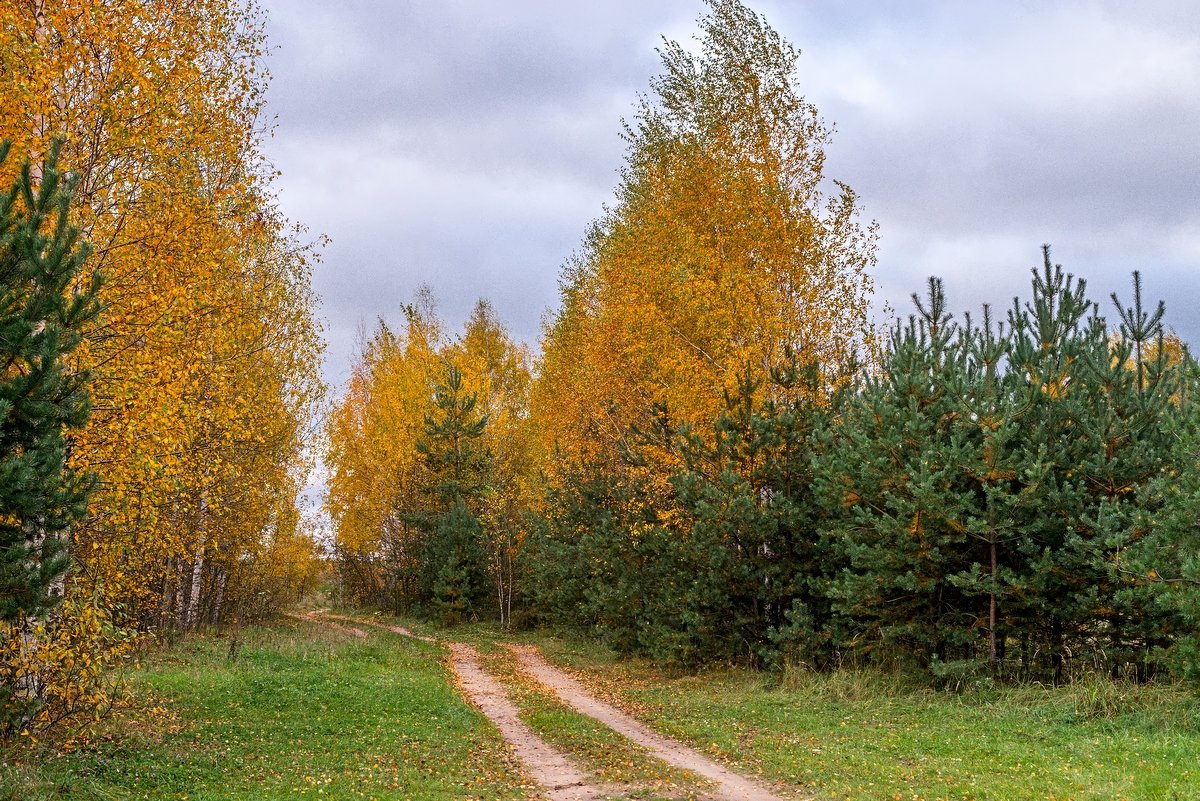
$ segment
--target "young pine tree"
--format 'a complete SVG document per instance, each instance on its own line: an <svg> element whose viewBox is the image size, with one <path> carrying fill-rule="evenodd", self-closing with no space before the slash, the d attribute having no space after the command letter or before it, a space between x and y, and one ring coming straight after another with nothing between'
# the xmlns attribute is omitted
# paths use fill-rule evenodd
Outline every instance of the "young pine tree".
<svg viewBox="0 0 1200 801"><path fill-rule="evenodd" d="M844 396L837 424L824 433L815 471L818 490L849 567L829 589L835 612L852 626L852 641L862 651L924 668L975 657L977 633L972 624L982 618L977 587L964 585L985 561L979 540L968 531L969 522L980 515L968 472L974 456L975 426L963 404L967 379L966 337L948 312L940 280L930 279L928 299L923 303L914 296L919 313L893 329L880 373L867 376L858 391Z"/></svg>
<svg viewBox="0 0 1200 801"><path fill-rule="evenodd" d="M85 515L90 478L68 466L70 444L65 432L83 425L90 411L85 374L73 370L68 359L80 341L80 328L98 313L97 281L79 285L79 277L89 249L67 223L72 181L57 170L57 146L50 151L37 181L26 164L11 189L0 199L0 373L0 622L18 625L31 616L39 616L55 605L60 594L56 587L68 565L67 537L71 526ZM0 164L8 156L8 145L0 143Z"/></svg>
<svg viewBox="0 0 1200 801"><path fill-rule="evenodd" d="M686 466L672 478L687 525L687 533L668 542L689 580L680 592L684 613L677 618L681 629L676 637L694 651L693 660L749 657L753 662L770 663L783 659L821 666L830 664L830 620L827 585L839 568L838 556L820 529L812 488L812 432L821 412L815 401L822 372L815 366L793 362L772 371L770 398L761 401L760 385L747 370L736 393L727 393L725 410L714 423L715 436L706 438L684 431L679 448Z"/></svg>
<svg viewBox="0 0 1200 801"><path fill-rule="evenodd" d="M435 414L426 416L424 437L415 444L432 478L433 512L426 522L428 533L421 566L421 576L429 599L444 623L454 624L470 617L486 596L488 588L481 529L477 516L482 501L491 489L492 456L479 442L489 421L487 415L478 413L476 396L465 391L461 372L452 364L447 366L446 380L435 387Z"/></svg>

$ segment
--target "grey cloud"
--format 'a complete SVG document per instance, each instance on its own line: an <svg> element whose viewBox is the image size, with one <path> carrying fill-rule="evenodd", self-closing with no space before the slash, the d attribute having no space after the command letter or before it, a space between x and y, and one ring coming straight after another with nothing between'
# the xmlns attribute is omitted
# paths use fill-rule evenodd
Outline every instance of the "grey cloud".
<svg viewBox="0 0 1200 801"><path fill-rule="evenodd" d="M955 307L971 308L984 301L1006 308L1013 294L1028 294L1029 268L1039 263L1038 244L1049 242L1065 268L1089 278L1093 296L1106 305L1109 291L1126 289L1130 269L1143 269L1148 290L1179 299L1200 292L1200 244L1193 232L1200 230L1200 161L1194 157L1195 131L1200 128L1200 13L1182 3L1129 6L1118 4L930 4L910 14L859 15L809 13L805 21L813 42L800 63L811 97L839 129L826 168L855 188L882 229L878 275L880 294L899 311L909 311L908 293L922 289L926 274L945 275ZM1200 313L1179 300L1168 308L1168 320L1188 339L1200 336Z"/></svg>
<svg viewBox="0 0 1200 801"><path fill-rule="evenodd" d="M1200 339L1200 315L1186 299L1200 296L1200 159L1195 158L1195 131L1200 130L1200 12L1187 0L1178 2L848 3L749 2L802 51L799 85L837 127L826 171L854 187L881 229L877 293L901 313L929 273L945 276L954 308L972 308L985 301L1003 308L1026 287L1044 241L1068 270L1087 276L1097 300L1127 286L1129 269L1143 269L1149 293L1173 297L1168 319L1190 340ZM280 126L267 151L285 172L280 187L285 212L334 238L316 278L330 323L329 376L344 377L358 321L398 317L398 307L422 281L434 286L449 324L461 322L477 295L489 295L520 337L533 340L542 310L556 303L557 271L611 193L623 155L618 126L659 66L653 49L661 32L686 39L701 4L514 2L319 3L315 0L271 0L274 84L269 99Z"/></svg>
<svg viewBox="0 0 1200 801"><path fill-rule="evenodd" d="M464 4L426 1L379 7L359 1L340 8L335 16L323 7L314 13L337 24L315 27L307 16L313 5L276 10L273 28L279 48L274 71L290 75L290 84L275 93L275 107L299 127L343 131L387 117L413 122L468 123L497 114L512 117L541 108L585 108L614 83L645 80L654 65L653 54L619 25L620 17L611 13L599 16L600 25L561 11L561 4Z"/></svg>

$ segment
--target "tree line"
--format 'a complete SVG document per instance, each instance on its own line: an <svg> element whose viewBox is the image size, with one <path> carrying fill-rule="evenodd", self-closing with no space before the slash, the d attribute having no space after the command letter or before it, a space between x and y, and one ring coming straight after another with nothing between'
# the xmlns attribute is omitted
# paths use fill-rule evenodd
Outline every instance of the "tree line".
<svg viewBox="0 0 1200 801"><path fill-rule="evenodd" d="M279 211L272 183L275 172L260 149L269 125L264 116L263 18L253 6L232 0L41 0L0 5L0 141L8 143L0 174L7 200L0 216L0 322L5 360L0 376L1 528L0 736L33 731L58 720L86 720L111 702L110 671L146 632L165 634L254 619L295 598L316 576L319 556L297 504L311 458L306 451L324 389L318 371L322 347L309 275L316 249Z"/></svg>
<svg viewBox="0 0 1200 801"><path fill-rule="evenodd" d="M1147 679L1167 669L1196 674L1198 566L1193 556L1197 521L1195 361L1164 326L1164 308L1146 304L1135 273L1132 298L1098 303L1044 251L1026 299L973 315L950 315L941 283L933 278L911 316L877 332L868 317L877 228L861 219L856 193L823 174L829 128L796 88L797 51L738 0L711 0L694 49L669 41L659 50L665 67L625 128L628 150L615 200L563 272L561 305L548 321L536 360L508 338L488 305L481 305L458 339L445 336L427 298L408 310L402 332L382 325L367 341L328 429L329 501L343 589L353 601L437 615L447 622L473 617L569 626L628 651L687 665L719 659L825 668L864 663L899 665L943 683L979 677L1060 681L1087 670Z"/></svg>

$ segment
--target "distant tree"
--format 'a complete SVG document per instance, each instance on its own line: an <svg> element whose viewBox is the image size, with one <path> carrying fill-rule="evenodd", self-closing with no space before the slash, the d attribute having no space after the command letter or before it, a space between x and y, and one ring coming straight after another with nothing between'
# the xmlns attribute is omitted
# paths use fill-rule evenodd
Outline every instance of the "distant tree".
<svg viewBox="0 0 1200 801"><path fill-rule="evenodd" d="M464 382L477 397L480 412L487 416L487 424L477 444L490 455L489 478L490 488L477 512L483 534L488 566L501 626L510 624L518 584L520 553L529 522L529 508L535 501L533 430L529 414L529 396L532 379L530 357L526 346L513 341L491 304L481 298L467 320L461 335L449 349L448 357L461 367Z"/></svg>
<svg viewBox="0 0 1200 801"><path fill-rule="evenodd" d="M425 421L442 364L438 354L442 344L442 328L431 294L422 290L415 303L404 306L404 325L396 332L381 321L369 338L364 338L345 393L328 418L325 461L330 473L326 504L334 524L342 591L354 602L384 606L398 612L408 610L421 596L418 578L425 533L416 512L430 503L428 470L415 444L425 435Z"/></svg>
<svg viewBox="0 0 1200 801"><path fill-rule="evenodd" d="M0 200L0 474L0 622L17 625L29 616L40 616L57 603L62 593L53 589L68 566L68 535L73 524L84 518L91 477L70 467L68 431L86 423L90 408L86 374L75 369L69 358L80 342L80 327L98 314L98 278L81 283L80 275L90 250L67 221L73 181L58 171L56 145L41 166L40 180L35 180L27 163L9 191ZM0 167L8 155L9 145L0 143Z"/></svg>
<svg viewBox="0 0 1200 801"><path fill-rule="evenodd" d="M487 579L482 531L477 517L483 500L491 490L492 456L479 442L488 424L488 417L477 410L478 396L465 390L461 371L454 364L446 363L444 379L435 386L434 411L425 418L424 436L415 444L431 476L430 490L433 513L425 519L428 532L421 573L428 595L445 623L458 623L476 611L476 607L486 595Z"/></svg>
<svg viewBox="0 0 1200 801"><path fill-rule="evenodd" d="M431 490L438 499L441 508L448 509L461 500L469 506L475 506L490 489L489 479L493 460L491 454L481 446L480 440L488 423L488 416L478 410L478 396L465 390L462 371L451 362L444 365L444 379L434 386L434 412L425 416L424 435L415 445L431 475Z"/></svg>

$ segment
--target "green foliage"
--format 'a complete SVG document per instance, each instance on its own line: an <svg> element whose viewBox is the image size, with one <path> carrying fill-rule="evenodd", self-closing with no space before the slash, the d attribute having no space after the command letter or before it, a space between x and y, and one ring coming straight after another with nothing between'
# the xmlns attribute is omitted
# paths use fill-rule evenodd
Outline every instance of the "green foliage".
<svg viewBox="0 0 1200 801"><path fill-rule="evenodd" d="M592 467L578 467L565 475L562 485L549 489L542 524L527 544L527 562L530 566L529 593L536 621L560 623L592 632L619 650L630 651L657 637L659 620L648 615L648 596L664 592L671 598L676 577L665 576L671 566L653 563L654 545L662 538L652 511L648 487L642 477L630 469L619 475Z"/></svg>
<svg viewBox="0 0 1200 801"><path fill-rule="evenodd" d="M1198 574L1192 548L1200 507L1194 364L1182 349L1169 347L1162 332L1163 310L1144 310L1137 275L1131 307L1116 302L1116 332L1086 295L1084 284L1051 263L1047 249L1027 303L1015 302L1003 323L986 306L979 321L949 314L941 283L934 278L915 315L893 327L879 366L825 407L813 400L832 370L795 361L763 387L747 372L708 435L673 423L662 408L650 430L629 430L622 464L581 467L549 491L542 529L529 550L536 617L595 631L614 648L688 666L714 660L824 668L861 660L907 667L940 686L960 688L1004 679L1055 681L1098 672L1146 680L1169 664L1185 673L1195 670ZM649 450L675 459L665 488L641 454Z"/></svg>
<svg viewBox="0 0 1200 801"><path fill-rule="evenodd" d="M435 414L426 416L424 437L415 445L435 480L434 490L444 508L452 508L459 500L475 504L490 490L489 475L492 464L492 456L477 444L488 423L487 416L476 412L477 396L465 392L461 373L455 365L446 363L446 379L435 386Z"/></svg>
<svg viewBox="0 0 1200 801"><path fill-rule="evenodd" d="M432 530L426 540L420 576L425 585L424 594L432 606L433 611L444 625L454 625L470 619L489 595L482 540L482 527L460 497L450 509L437 516Z"/></svg>
<svg viewBox="0 0 1200 801"><path fill-rule="evenodd" d="M732 659L767 665L781 659L827 665L831 658L830 609L824 588L836 573L837 556L819 530L811 488L810 432L820 413L812 402L775 400L771 397L813 397L815 392L791 392L798 384L819 382L819 370L794 364L773 374L771 391L763 393L759 382L746 374L708 437L672 425L663 411L653 432L632 432L681 458L681 467L670 476L670 498L664 499L642 461L630 452L619 476L597 468L576 471L549 494L545 528L528 553L535 572L532 587L543 618L593 628L618 650L642 652L664 661L693 666L707 660Z"/></svg>
<svg viewBox="0 0 1200 801"><path fill-rule="evenodd" d="M1171 465L1171 433L1185 409L1175 401L1182 376L1162 355L1161 309L1151 316L1142 310L1139 288L1131 310L1117 304L1122 326L1115 336L1085 294L1085 287L1051 263L1047 249L1042 270L1034 272L1032 299L1011 309L1007 326L993 326L986 308L983 325L956 324L946 310L940 283L931 279L929 301L918 305L919 314L895 328L880 372L847 398L838 425L829 431L817 472L831 527L839 532L851 565L832 590L836 608L859 628L854 648L878 659L901 659L953 684L978 673L981 662L995 675L1062 680L1067 670L1130 670L1145 678L1159 665L1157 650L1169 637L1169 620L1155 608L1145 582L1133 581L1121 562L1141 536L1133 522L1149 497L1142 492Z"/></svg>
<svg viewBox="0 0 1200 801"><path fill-rule="evenodd" d="M64 431L84 425L90 409L85 374L74 370L68 359L80 342L79 328L98 313L97 281L80 285L80 273L90 250L67 223L72 182L57 171L57 145L47 157L37 180L26 163L15 183L0 200L0 370L0 624L18 624L53 607L59 599L50 590L67 568L67 536L71 526L85 515L90 478L68 466L69 442ZM0 164L7 158L9 146L0 142Z"/></svg>
<svg viewBox="0 0 1200 801"><path fill-rule="evenodd" d="M687 638L686 661L739 658L758 663L789 662L828 666L832 655L830 634L832 623L826 589L839 567L839 556L821 531L813 493L811 435L822 416L815 402L822 373L815 364L800 366L793 355L788 367L774 371L767 392L746 372L736 394L726 394L726 408L715 423L715 437L701 437L685 430L679 448L686 467L673 477L686 533L669 541L681 558L678 572L691 578L683 602L685 611L679 618Z"/></svg>
<svg viewBox="0 0 1200 801"><path fill-rule="evenodd" d="M1195 396L1200 376L1195 363L1186 364L1186 379L1180 389L1180 404L1189 409L1176 423L1171 464L1142 491L1141 503L1133 522L1134 543L1128 550L1121 570L1126 593L1135 594L1171 624L1170 637L1161 639L1163 660L1172 668L1195 684L1200 684L1200 468L1200 410L1188 404Z"/></svg>
<svg viewBox="0 0 1200 801"><path fill-rule="evenodd" d="M478 442L488 423L488 416L477 413L477 397L464 391L461 372L448 363L445 381L435 387L435 415L426 416L425 435L416 446L433 478L434 513L422 517L427 533L418 574L423 584L424 596L444 624L453 624L469 619L488 594L486 558L483 546L483 531L477 518L477 508L490 489L492 457Z"/></svg>

